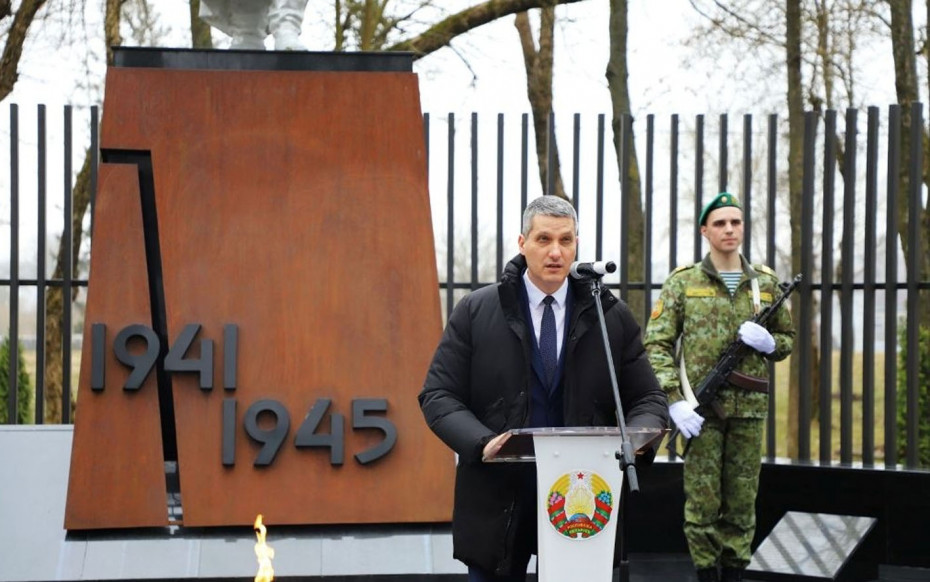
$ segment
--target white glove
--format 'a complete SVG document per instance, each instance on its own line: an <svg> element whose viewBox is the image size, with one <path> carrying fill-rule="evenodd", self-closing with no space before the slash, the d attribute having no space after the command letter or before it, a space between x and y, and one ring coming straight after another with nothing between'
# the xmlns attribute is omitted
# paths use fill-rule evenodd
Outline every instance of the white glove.
<svg viewBox="0 0 930 582"><path fill-rule="evenodd" d="M669 412L673 421L680 431L686 438L690 438L698 436L705 418L696 413L689 402L683 400L674 403L669 406Z"/></svg>
<svg viewBox="0 0 930 582"><path fill-rule="evenodd" d="M738 337L747 345L762 353L769 354L775 350L775 341L773 337L766 328L752 321L745 321L740 327L738 333Z"/></svg>

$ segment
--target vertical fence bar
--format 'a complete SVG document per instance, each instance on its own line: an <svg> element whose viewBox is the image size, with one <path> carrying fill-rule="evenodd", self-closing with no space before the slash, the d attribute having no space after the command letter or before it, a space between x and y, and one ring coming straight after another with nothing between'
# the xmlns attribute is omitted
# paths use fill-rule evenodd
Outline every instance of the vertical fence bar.
<svg viewBox="0 0 930 582"><path fill-rule="evenodd" d="M529 151L528 128L528 114L523 113L521 123L521 158L520 162L521 166L520 170L521 182L521 205L520 209L521 221L521 233L522 231L522 213L525 209L528 203L528 163Z"/></svg>
<svg viewBox="0 0 930 582"><path fill-rule="evenodd" d="M697 222L702 209L703 185L703 161L704 118L702 114L696 115L695 142L695 184L694 215L695 219L693 235L693 241L694 245L693 254L693 259L695 263L699 262L702 258L701 249L701 241L700 224Z"/></svg>
<svg viewBox="0 0 930 582"><path fill-rule="evenodd" d="M455 115L450 112L447 119L448 131L447 142L447 223L446 276L446 305L447 319L451 315L454 305L454 238L454 211L455 151Z"/></svg>
<svg viewBox="0 0 930 582"><path fill-rule="evenodd" d="M720 125L718 140L719 155L718 170L718 192L724 192L728 191L728 115L724 113L719 115Z"/></svg>
<svg viewBox="0 0 930 582"><path fill-rule="evenodd" d="M777 114L770 114L768 118L767 139L767 182L766 199L767 203L766 212L766 263L774 268L776 257L776 247L775 243L776 229L776 200L778 184L777 161ZM766 444L767 456L770 461L774 461L777 455L776 437L777 431L775 414L777 402L776 390L770 390L768 395L769 403L766 424ZM771 386L776 386L776 370L773 362L768 361L768 370Z"/></svg>
<svg viewBox="0 0 930 582"><path fill-rule="evenodd" d="M497 120L497 181L496 185L497 189L496 240L496 248L495 277L499 275L503 269L503 230L504 170L504 134L505 122L503 113L499 113Z"/></svg>
<svg viewBox="0 0 930 582"><path fill-rule="evenodd" d="M579 113L575 113L573 117L573 136L572 159L572 202L576 211L580 215L580 122L581 117Z"/></svg>
<svg viewBox="0 0 930 582"><path fill-rule="evenodd" d="M603 257L603 243L604 231L603 227L604 217L603 205L604 197L605 147L605 114L598 114L597 131L597 154L596 177L596 246L595 257Z"/></svg>
<svg viewBox="0 0 930 582"><path fill-rule="evenodd" d="M840 461L846 465L852 462L852 438L853 378L852 370L855 336L855 331L853 327L854 309L853 280L855 268L855 223L856 179L857 137L857 110L849 108L846 112L845 167L844 171L847 178L844 182L843 233L841 259L842 270L841 283L841 308L846 315L841 321L840 388Z"/></svg>
<svg viewBox="0 0 930 582"><path fill-rule="evenodd" d="M908 235L907 260L908 268L906 281L907 293L907 315L906 332L907 336L906 371L907 407L906 415L907 437L907 447L906 464L908 468L917 468L919 463L918 447L919 409L919 324L919 289L918 285L923 255L921 250L920 219L922 193L923 125L923 103L915 102L911 107L909 186L908 197L908 220L907 229Z"/></svg>
<svg viewBox="0 0 930 582"><path fill-rule="evenodd" d="M678 179L679 167L678 163L679 135L679 114L672 114L670 122L670 145L669 196L669 272L677 266L678 198Z"/></svg>
<svg viewBox="0 0 930 582"><path fill-rule="evenodd" d="M886 210L885 247L885 273L884 364L884 452L886 469L895 469L898 463L897 444L897 306L898 256L897 245L898 221L898 203L897 198L900 185L899 173L901 164L900 155L901 124L900 105L890 105L888 115L888 136Z"/></svg>
<svg viewBox="0 0 930 582"><path fill-rule="evenodd" d="M798 340L795 345L795 351L799 353L799 424L798 447L798 461L810 461L811 387L812 368L811 364L812 292L811 278L813 270L812 260L813 252L813 221L814 209L813 205L814 191L815 159L814 150L815 146L817 116L809 111L805 116L803 155L803 180L801 210L801 268L803 277L800 289L801 307Z"/></svg>
<svg viewBox="0 0 930 582"><path fill-rule="evenodd" d="M741 196L743 205L744 233L744 238L742 251L747 260L751 262L752 254L752 228L753 224L752 199L752 115L746 114L743 118L743 143L742 178Z"/></svg>
<svg viewBox="0 0 930 582"><path fill-rule="evenodd" d="M8 374L7 413L6 417L9 424L18 424L18 352L19 272L19 143L18 104L10 104L10 234L9 259L10 278L9 291L9 319L8 338L9 351Z"/></svg>
<svg viewBox="0 0 930 582"><path fill-rule="evenodd" d="M896 437L897 271L897 205L900 123L900 110L894 105L889 110L885 282L878 284L875 265L878 243L877 224L865 222L863 291L862 460L867 467L875 461L875 292L882 287L885 293L884 436L885 462L893 468L897 461ZM832 327L833 315L833 213L835 112L827 111L825 123L822 253L821 278L820 457L822 462L831 458ZM844 187L841 300L844 317L841 333L840 375L841 463L851 463L854 453L852 418L855 397L852 377L855 346L852 307L857 287L855 253L856 181L847 179ZM75 278L72 155L72 107L65 107L64 170L65 183L63 248L66 256L61 282L64 309L62 327L62 423L71 422L72 299L75 285L82 284ZM46 217L46 109L38 106L38 240L36 288L36 423L44 422L45 373ZM18 110L11 105L11 191L10 294L11 386L16 386L19 303L19 195ZM908 317L906 351L908 467L917 467L916 448L918 409L919 329L913 317ZM654 117L647 116L645 187L645 267L643 280L647 318L651 302L653 225ZM452 312L455 288L454 207L455 117L449 113L448 195L447 314ZM924 247L918 220L908 220L907 275L907 314L917 313L924 275L919 271ZM877 195L879 110L869 107L864 216L877 215ZM478 117L472 114L471 201L471 288L479 286L478 217ZM623 118L621 165L627 164L621 180L621 260L628 258L629 168L632 152L632 117ZM670 268L676 265L678 141L678 116L673 115L670 148ZM816 121L805 119L805 181L802 220L813 220ZM768 264L775 265L775 185L776 115L769 118ZM497 273L503 268L504 114L498 115L497 230ZM909 172L912 177L906 215L914 218L922 212L920 186L922 143L913 135ZM597 218L597 258L602 257L605 123L603 114L598 121ZM746 114L743 129L743 197L747 213L751 212L752 117ZM856 110L849 109L846 120L845 175L854 175L857 156ZM703 176L703 116L698 116L695 149L695 210L699 215ZM580 201L580 115L574 114L572 195L576 208ZM810 447L804 381L813 376L802 369L802 384L799 443L802 453ZM523 115L522 205L525 209L528 186L528 123ZM813 248L813 225L802 224L802 256ZM812 334L801 332L796 353L804 363ZM14 389L3 404L15 423L18 396ZM767 451L774 458L776 438L774 421L767 425ZM726 155L726 116L721 116L721 161ZM798 325L809 325L811 313L803 300ZM91 110L91 143L96 155L96 109ZM812 284L813 264L801 265L806 286ZM424 137L429 161L429 116L424 115ZM629 291L628 264L621 282L622 295ZM720 162L721 186L726 189L726 164ZM911 131L924 115L918 103ZM700 235L697 227L695 258L699 260ZM92 172L92 197L96 190L96 172ZM751 218L747 215L747 230L751 231ZM810 285L806 291L808 300L813 293ZM770 394L772 411L775 395Z"/></svg>
<svg viewBox="0 0 930 582"><path fill-rule="evenodd" d="M654 115L648 114L646 120L646 144L644 214L644 245L643 290L644 294L643 309L643 322L648 322L651 312L652 272L653 220L653 192L654 128Z"/></svg>
<svg viewBox="0 0 930 582"><path fill-rule="evenodd" d="M47 140L46 105L39 105L37 111L37 251L36 259L37 263L36 274L37 278L36 295L36 349L35 376L36 380L35 405L35 423L40 424L45 422L45 404L46 318L46 282L47 192Z"/></svg>
<svg viewBox="0 0 930 582"><path fill-rule="evenodd" d="M478 288L479 275L478 226L478 182L479 178L478 171L479 146L478 139L478 112L472 112L470 128L471 156L470 163L471 193L471 213L470 228L471 242L470 246L471 252L471 263L470 268L471 272L470 291Z"/></svg>
<svg viewBox="0 0 930 582"><path fill-rule="evenodd" d="M820 325L819 400L819 458L821 463L828 464L832 461L832 380L833 328L834 214L835 180L836 176L836 131L837 111L830 108L825 114L822 208L821 260Z"/></svg>
<svg viewBox="0 0 930 582"><path fill-rule="evenodd" d="M63 321L61 330L62 336L62 424L71 424L71 371L72 335L71 331L72 323L73 266L73 210L72 165L73 146L72 141L72 131L73 107L65 105L64 134L64 230L63 234L64 248L64 266L62 288L62 309Z"/></svg>
<svg viewBox="0 0 930 582"><path fill-rule="evenodd" d="M877 107L869 107L867 122L865 203L865 229L864 252L862 356L862 464L867 467L874 466L875 369L876 275L877 249L877 235L876 220L868 218L877 216L878 135L879 123L879 111Z"/></svg>
<svg viewBox="0 0 930 582"><path fill-rule="evenodd" d="M629 249L630 227L630 196L631 184L630 173L632 153L632 116L624 113L621 118L621 162L620 166L621 202L621 208L620 223L621 227L620 246L620 298L626 302L629 297Z"/></svg>

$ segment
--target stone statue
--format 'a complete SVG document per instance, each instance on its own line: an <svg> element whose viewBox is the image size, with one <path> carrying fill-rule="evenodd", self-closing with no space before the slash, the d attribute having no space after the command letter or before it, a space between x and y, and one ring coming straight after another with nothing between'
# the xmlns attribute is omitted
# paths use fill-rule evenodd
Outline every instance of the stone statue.
<svg viewBox="0 0 930 582"><path fill-rule="evenodd" d="M201 0L199 16L206 22L232 38L231 49L265 50L264 42L269 33L274 36L274 49L283 51L308 50L299 40L307 0Z"/></svg>

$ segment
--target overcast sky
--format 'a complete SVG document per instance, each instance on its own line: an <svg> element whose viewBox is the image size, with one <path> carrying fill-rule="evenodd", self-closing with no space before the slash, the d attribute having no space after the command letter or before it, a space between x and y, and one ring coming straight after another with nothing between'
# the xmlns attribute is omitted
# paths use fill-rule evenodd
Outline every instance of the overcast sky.
<svg viewBox="0 0 930 582"><path fill-rule="evenodd" d="M420 78L423 107L425 111L524 111L528 110L522 55L512 17L506 17L457 39L451 48L445 48L417 62L415 69ZM660 2L631 1L629 52L634 107L656 107L668 111L694 107L695 97L706 81L682 68L683 50L679 44L696 17L686 0L664 0ZM35 101L83 104L96 102L103 69L99 61L84 58L82 46L102 45L99 3L91 2L82 26L68 27L76 47L63 46L50 21L38 35L32 36L24 52L20 78L13 96L20 103ZM608 112L610 106L604 74L608 55L607 0L588 0L557 8L555 95L557 110ZM161 42L166 46L188 46L187 4L179 0L151 0L166 33ZM311 2L304 25L304 39L310 50L331 50L330 34L319 25L321 16ZM461 0L444 0L449 8L471 4ZM224 46L228 39L216 31L213 36L218 46Z"/></svg>

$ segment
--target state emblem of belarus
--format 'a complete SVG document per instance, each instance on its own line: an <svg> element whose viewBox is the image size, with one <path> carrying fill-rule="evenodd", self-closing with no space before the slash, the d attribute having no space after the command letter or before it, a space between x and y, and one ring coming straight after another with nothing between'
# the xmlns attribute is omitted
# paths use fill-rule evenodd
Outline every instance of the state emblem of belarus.
<svg viewBox="0 0 930 582"><path fill-rule="evenodd" d="M565 474L558 478L551 487L547 500L547 507L550 523L561 534L572 539L584 540L593 537L602 531L610 520L614 507L613 495L609 486L605 480L594 472L580 470Z"/></svg>

